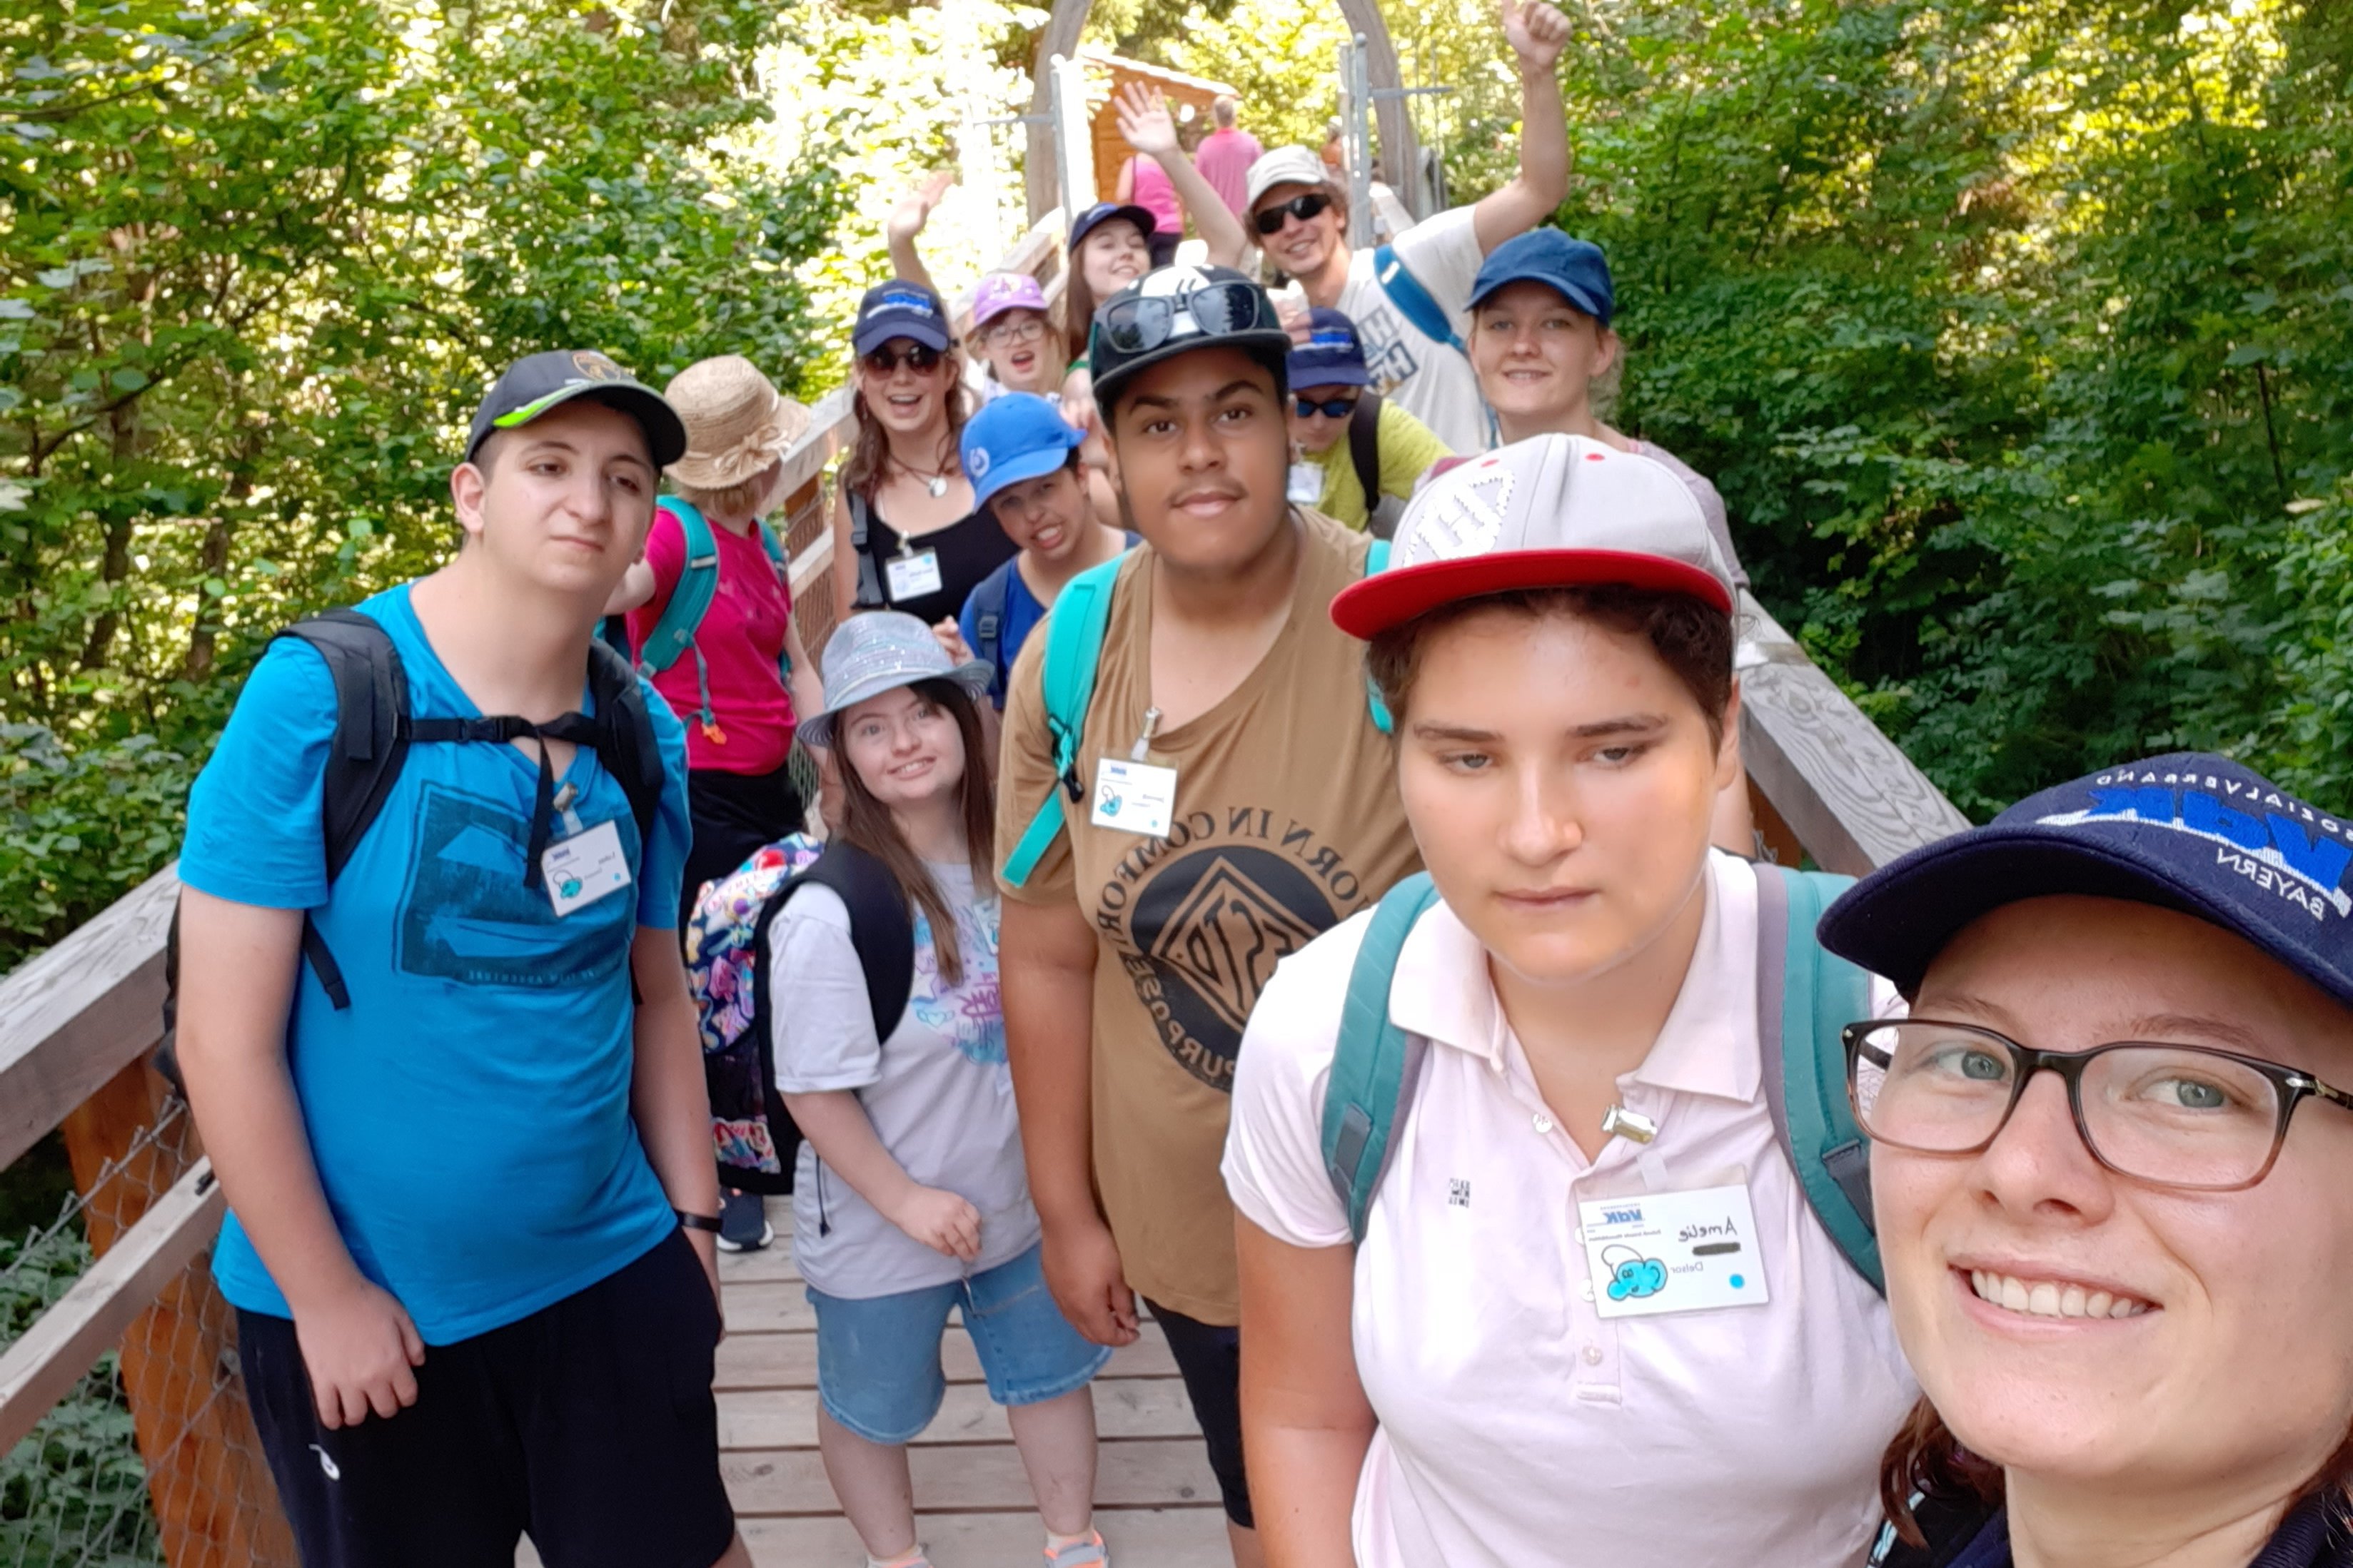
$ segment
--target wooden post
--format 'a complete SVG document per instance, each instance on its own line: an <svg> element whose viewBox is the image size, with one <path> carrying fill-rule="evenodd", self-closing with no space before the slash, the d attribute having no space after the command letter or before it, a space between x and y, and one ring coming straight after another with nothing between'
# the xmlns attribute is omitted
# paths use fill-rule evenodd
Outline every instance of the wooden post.
<svg viewBox="0 0 2353 1568"><path fill-rule="evenodd" d="M165 1561L174 1568L295 1568L297 1557L235 1367L235 1315L209 1277L209 1248L171 1282L123 1335L119 1358ZM197 1140L184 1110L168 1131L132 1152L166 1110L167 1090L144 1057L132 1062L64 1121L61 1127L78 1190L90 1195L83 1216L94 1253L104 1254L198 1155Z"/></svg>

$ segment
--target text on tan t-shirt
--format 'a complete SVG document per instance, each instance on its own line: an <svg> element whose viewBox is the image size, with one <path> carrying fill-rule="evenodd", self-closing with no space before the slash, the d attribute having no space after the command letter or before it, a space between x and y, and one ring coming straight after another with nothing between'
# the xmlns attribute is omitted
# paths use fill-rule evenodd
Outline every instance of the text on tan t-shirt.
<svg viewBox="0 0 2353 1568"><path fill-rule="evenodd" d="M1236 1056L1250 1011L1280 960L1373 901L1419 862L1395 790L1393 748L1369 718L1361 646L1330 624L1331 597L1361 576L1368 542L1319 514L1302 510L1303 548L1292 614L1256 670L1208 713L1155 737L1147 760L1179 772L1170 835L1162 840L1091 824L1087 808L1065 802L1068 827L1011 899L1046 906L1074 900L1098 935L1092 1082L1094 1181L1131 1286L1148 1298L1208 1323L1232 1325L1239 1316L1232 1212L1219 1173ZM1146 544L1133 550L1120 573L1078 764L1091 798L1099 759L1128 756L1150 705L1150 586L1156 558ZM1039 682L1046 635L1031 637L1011 673L998 793L998 843L1015 844L1055 780Z"/></svg>

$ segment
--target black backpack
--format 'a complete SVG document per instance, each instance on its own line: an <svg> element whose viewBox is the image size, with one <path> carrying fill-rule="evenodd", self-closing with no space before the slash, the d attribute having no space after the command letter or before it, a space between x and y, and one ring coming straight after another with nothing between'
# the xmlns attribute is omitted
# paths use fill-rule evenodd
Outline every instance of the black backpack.
<svg viewBox="0 0 2353 1568"><path fill-rule="evenodd" d="M640 848L649 840L663 780L662 762L638 678L627 660L599 640L590 642L587 670L596 717L570 713L540 726L514 716L417 720L410 716L405 671L392 638L377 620L355 609L340 608L309 617L276 635L302 641L317 650L327 665L335 692L337 720L322 781L323 860L330 885L341 873L391 794L413 743L454 742L507 743L532 733L590 746L623 787L638 829ZM183 1089L175 1057L178 911L175 908L167 940L163 1038L155 1064L175 1089ZM342 972L307 912L301 933L302 953L335 1009L347 1009L351 1002ZM527 857L527 874L536 874L536 854Z"/></svg>
<svg viewBox="0 0 2353 1568"><path fill-rule="evenodd" d="M1368 389L1358 397L1346 431L1352 467L1364 494L1367 519L1366 531L1373 537L1385 540L1393 537L1400 509L1384 504L1395 499L1386 496L1380 485L1378 427L1384 401L1380 394Z"/></svg>

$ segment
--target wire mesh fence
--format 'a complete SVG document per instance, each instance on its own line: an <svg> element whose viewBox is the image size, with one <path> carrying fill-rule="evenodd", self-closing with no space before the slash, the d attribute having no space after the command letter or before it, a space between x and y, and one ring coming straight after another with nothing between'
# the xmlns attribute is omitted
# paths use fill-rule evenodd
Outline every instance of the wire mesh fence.
<svg viewBox="0 0 2353 1568"><path fill-rule="evenodd" d="M293 1563L294 1554L248 1415L236 1360L234 1314L211 1280L209 1239L48 1414L0 1459L0 1568L242 1568ZM163 1091L142 1065L137 1065L69 1119L66 1131L77 1186L52 1224L0 1245L0 1351L13 1344L189 1172L200 1154L185 1102Z"/></svg>

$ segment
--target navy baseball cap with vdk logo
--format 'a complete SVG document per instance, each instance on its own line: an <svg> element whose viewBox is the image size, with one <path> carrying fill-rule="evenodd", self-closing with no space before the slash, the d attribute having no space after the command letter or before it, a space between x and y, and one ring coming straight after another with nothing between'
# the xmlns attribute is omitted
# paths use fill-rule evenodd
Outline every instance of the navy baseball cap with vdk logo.
<svg viewBox="0 0 2353 1568"><path fill-rule="evenodd" d="M1986 825L1910 852L1862 879L1832 904L1819 925L1822 945L1913 994L1936 953L1968 923L2003 905L2042 896L2082 894L2157 904L2233 931L2348 1005L2353 1005L2353 896L2345 886L2353 865L2353 822L2300 801L2255 773L2218 755L2182 752L2112 768L2031 796Z"/></svg>

